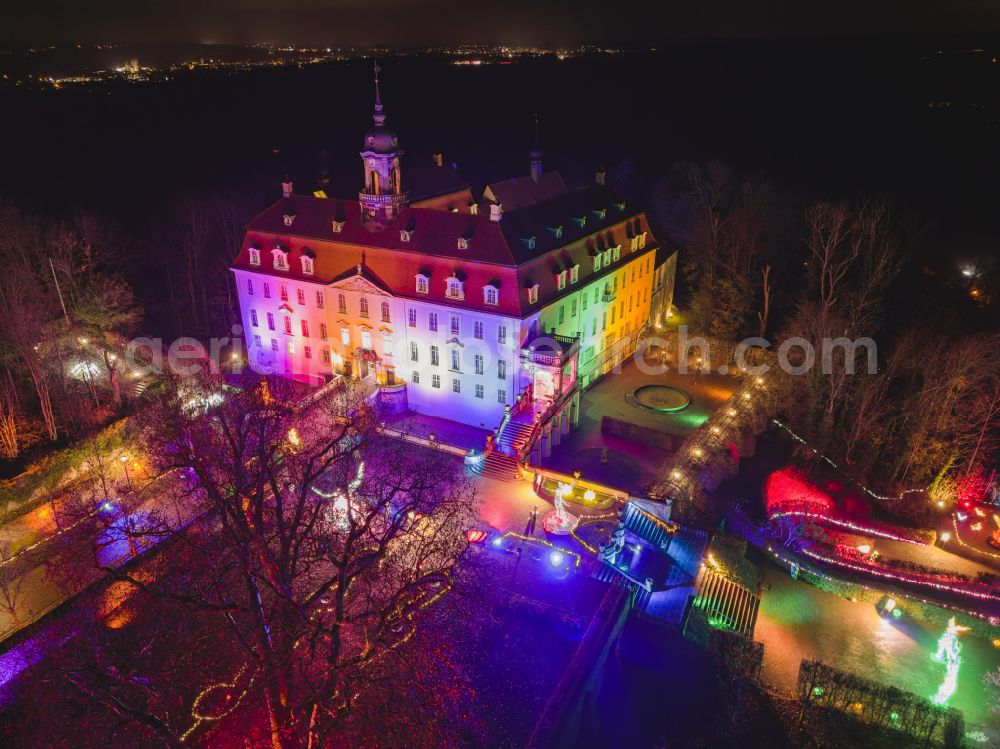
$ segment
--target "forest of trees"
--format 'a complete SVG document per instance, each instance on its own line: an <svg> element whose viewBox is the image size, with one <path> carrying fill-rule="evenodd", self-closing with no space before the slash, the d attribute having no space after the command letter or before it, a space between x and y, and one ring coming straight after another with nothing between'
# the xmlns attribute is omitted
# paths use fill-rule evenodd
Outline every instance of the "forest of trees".
<svg viewBox="0 0 1000 749"><path fill-rule="evenodd" d="M0 352L4 367L0 383L0 458L11 460L34 448L73 441L129 410L134 389L122 355L128 340L139 333L169 341L183 335L203 339L227 335L238 318L228 267L252 211L250 198L219 193L203 198L188 197L164 208L160 217L151 219L148 228L133 235L113 222L80 210L60 218L28 213L12 203L0 201L0 260L5 270L0 283Z"/></svg>
<svg viewBox="0 0 1000 749"><path fill-rule="evenodd" d="M980 267L964 275L951 258L952 268L928 260L924 226L884 197L865 197L846 203L803 200L801 195L782 195L762 177L741 177L724 165L684 163L653 187L648 206L662 241L681 250L683 308L693 331L730 341L761 335L775 347L792 338L806 338L819 353L822 340L872 338L878 346L878 372L868 373L863 347L852 361L835 349L829 374L815 367L804 375L784 378L782 416L813 445L845 466L854 477L886 491L930 487L948 497L986 479L994 468L1000 440L1000 334L997 324L996 267Z"/></svg>

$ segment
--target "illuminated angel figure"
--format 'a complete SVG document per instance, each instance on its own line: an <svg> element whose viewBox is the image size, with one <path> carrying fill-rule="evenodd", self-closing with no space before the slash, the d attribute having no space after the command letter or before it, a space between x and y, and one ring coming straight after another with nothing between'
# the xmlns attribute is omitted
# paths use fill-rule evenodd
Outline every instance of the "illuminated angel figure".
<svg viewBox="0 0 1000 749"><path fill-rule="evenodd" d="M560 483L554 497L554 504L556 512L556 516L559 520L561 524L566 524L570 516L566 509L565 495L572 491L572 487L568 485Z"/></svg>
<svg viewBox="0 0 1000 749"><path fill-rule="evenodd" d="M958 674L961 662L961 645L957 638L970 628L957 625L954 616L949 620L947 629L938 641L937 650L932 657L933 661L946 664L946 672L944 680L932 700L935 704L944 705L956 691Z"/></svg>
<svg viewBox="0 0 1000 749"><path fill-rule="evenodd" d="M543 527L548 533L569 534L575 529L578 523L578 519L567 511L565 496L573 492L573 485L560 482L553 498L554 510L546 514L542 522Z"/></svg>

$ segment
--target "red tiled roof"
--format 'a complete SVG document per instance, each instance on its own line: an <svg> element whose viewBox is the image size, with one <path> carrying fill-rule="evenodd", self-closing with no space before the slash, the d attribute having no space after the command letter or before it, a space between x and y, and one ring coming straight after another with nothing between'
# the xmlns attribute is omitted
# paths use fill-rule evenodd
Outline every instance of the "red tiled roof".
<svg viewBox="0 0 1000 749"><path fill-rule="evenodd" d="M566 194L568 190L560 174L555 171L541 173L538 183L529 176L518 177L486 185L485 194L487 198L491 197L502 206L505 212L513 211L548 200L557 196Z"/></svg>
<svg viewBox="0 0 1000 749"><path fill-rule="evenodd" d="M272 234L282 238L326 239L340 243L383 248L415 253L427 253L511 265L516 264L497 222L491 222L488 216L465 214L409 207L402 210L396 220L380 231L371 231L364 226L357 201L317 198L309 196L294 195L279 201L253 219L248 228L248 232ZM468 235L472 237L469 250L457 250L457 238ZM343 221L343 226L339 234L332 231L333 220ZM412 230L410 241L404 242L400 236L400 230ZM294 213L292 225L286 227L283 216Z"/></svg>
<svg viewBox="0 0 1000 749"><path fill-rule="evenodd" d="M327 284L354 274L360 263L368 280L398 296L522 317L579 286L573 285L560 292L554 279L558 270L580 264L580 284L606 272L593 273L592 245L622 244L624 256L636 221L646 231L645 217L623 205L613 191L603 186L593 186L511 212L505 212L500 222L492 222L488 215L473 215L409 207L392 224L380 231L370 231L363 226L358 202L296 195L279 201L251 220L241 250L232 267L266 275ZM465 276L465 300L446 299L444 279L456 273ZM289 250L287 271L274 269L271 250L278 245ZM483 286L492 285L499 287L499 305L484 305ZM430 276L430 293L416 295L415 276L420 273ZM301 273L301 254L314 254L314 273L309 277ZM539 302L529 306L524 288L539 283ZM249 264L249 247L260 248L260 266ZM409 242L401 240L401 229L412 229ZM468 249L458 250L459 237L469 239ZM333 221L343 222L339 232L333 232ZM285 215L294 215L291 226L285 225ZM535 237L534 249L529 248L527 238ZM644 252L654 249L656 243L650 242ZM561 236L550 230L562 226ZM583 226L574 220L587 217Z"/></svg>

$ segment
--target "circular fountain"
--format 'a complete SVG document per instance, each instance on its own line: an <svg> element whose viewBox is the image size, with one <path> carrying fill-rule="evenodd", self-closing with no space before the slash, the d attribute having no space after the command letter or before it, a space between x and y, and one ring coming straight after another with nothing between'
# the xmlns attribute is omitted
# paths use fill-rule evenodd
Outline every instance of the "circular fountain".
<svg viewBox="0 0 1000 749"><path fill-rule="evenodd" d="M650 411L667 414L680 412L688 408L691 403L691 398L685 391L671 386L659 384L649 384L638 387L629 395L625 397L632 405Z"/></svg>

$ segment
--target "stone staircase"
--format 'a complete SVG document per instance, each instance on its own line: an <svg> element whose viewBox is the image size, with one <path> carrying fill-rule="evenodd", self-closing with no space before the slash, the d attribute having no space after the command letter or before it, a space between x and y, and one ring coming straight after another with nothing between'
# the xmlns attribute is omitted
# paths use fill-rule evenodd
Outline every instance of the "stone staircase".
<svg viewBox="0 0 1000 749"><path fill-rule="evenodd" d="M123 392L129 397L133 399L139 399L153 382L152 378L148 376L140 379L135 379L129 378L122 388Z"/></svg>
<svg viewBox="0 0 1000 749"><path fill-rule="evenodd" d="M628 502L622 513L622 521L627 529L664 551L668 548L673 534L668 530L669 526L661 520L644 511L633 502Z"/></svg>
<svg viewBox="0 0 1000 749"><path fill-rule="evenodd" d="M494 450L485 460L469 468L471 473L502 481L512 482L519 479L519 472L516 459L512 456Z"/></svg>
<svg viewBox="0 0 1000 749"><path fill-rule="evenodd" d="M643 586L635 583L611 565L601 562L592 577L605 582L620 586L628 590L632 598L632 610L640 613L645 610L650 601L651 593Z"/></svg>
<svg viewBox="0 0 1000 749"><path fill-rule="evenodd" d="M707 567L702 567L696 581L697 595L692 605L703 610L709 621L739 634L752 637L760 605L760 598L752 591L721 574Z"/></svg>
<svg viewBox="0 0 1000 749"><path fill-rule="evenodd" d="M515 455L517 451L521 449L529 437L534 424L534 415L532 411L526 410L513 418L506 426L497 443L497 450L508 456Z"/></svg>

